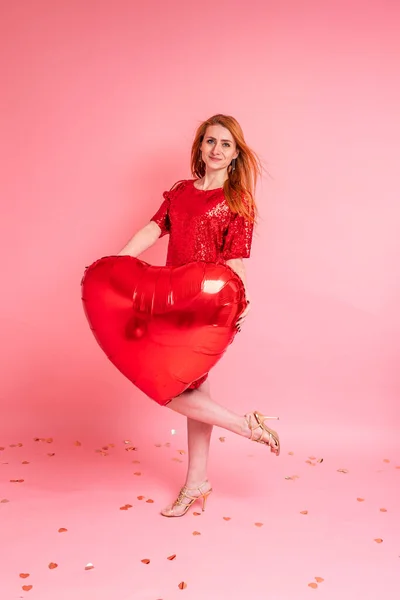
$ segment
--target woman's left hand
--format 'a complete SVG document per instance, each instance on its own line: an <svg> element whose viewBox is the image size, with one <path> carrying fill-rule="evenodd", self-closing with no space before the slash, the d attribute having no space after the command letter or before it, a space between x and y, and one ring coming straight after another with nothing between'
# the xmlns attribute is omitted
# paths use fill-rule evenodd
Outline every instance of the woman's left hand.
<svg viewBox="0 0 400 600"><path fill-rule="evenodd" d="M238 320L236 324L237 329L240 333L241 330L241 327L245 320L250 310L250 302L251 301L247 300L247 305L245 309Z"/></svg>

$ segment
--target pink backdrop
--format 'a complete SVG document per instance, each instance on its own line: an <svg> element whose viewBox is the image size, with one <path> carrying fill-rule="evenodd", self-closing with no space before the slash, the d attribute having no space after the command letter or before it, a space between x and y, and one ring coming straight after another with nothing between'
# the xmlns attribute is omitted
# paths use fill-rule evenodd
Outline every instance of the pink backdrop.
<svg viewBox="0 0 400 600"><path fill-rule="evenodd" d="M194 2L64 1L39 0L4 4L1 22L2 66L1 125L3 291L1 295L1 427L3 438L26 435L100 438L105 431L120 435L128 429L142 437L146 421L157 432L184 425L181 418L145 399L106 359L91 336L81 307L80 282L84 267L99 257L118 252L135 230L145 224L161 201L161 193L179 178L189 177L189 149L198 122L217 111L232 114L242 123L249 144L259 152L269 173L257 191L261 218L247 270L254 306L241 335L214 372L211 381L215 398L242 412L255 408L280 414L282 436L321 435L334 438L337 425L343 435L372 431L388 440L399 428L399 284L400 222L398 173L400 120L398 8L395 2L340 2L254 1L244 4L230 0ZM166 248L164 239L144 258L162 265Z"/></svg>

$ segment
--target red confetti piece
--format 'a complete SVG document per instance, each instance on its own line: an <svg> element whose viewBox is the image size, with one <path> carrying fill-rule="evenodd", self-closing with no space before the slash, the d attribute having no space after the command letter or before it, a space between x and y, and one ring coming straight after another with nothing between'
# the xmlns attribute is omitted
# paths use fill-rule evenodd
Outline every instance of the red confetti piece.
<svg viewBox="0 0 400 600"><path fill-rule="evenodd" d="M27 465L25 464L30 464L29 461L22 461L22 463L20 464Z"/></svg>
<svg viewBox="0 0 400 600"><path fill-rule="evenodd" d="M223 517L223 520L227 521L231 520L231 517Z"/></svg>
<svg viewBox="0 0 400 600"><path fill-rule="evenodd" d="M30 576L30 574L28 573L21 573L20 572L19 577L24 579Z"/></svg>
<svg viewBox="0 0 400 600"><path fill-rule="evenodd" d="M312 456L309 456L308 458L313 461L316 460L316 457Z"/></svg>
<svg viewBox="0 0 400 600"><path fill-rule="evenodd" d="M23 591L30 591L33 587L33 585L26 585L22 586Z"/></svg>
<svg viewBox="0 0 400 600"><path fill-rule="evenodd" d="M295 453L291 451L287 453L289 454L287 455L293 456L294 454Z"/></svg>
<svg viewBox="0 0 400 600"><path fill-rule="evenodd" d="M11 479L10 482L15 483L20 483L24 482L24 479Z"/></svg>
<svg viewBox="0 0 400 600"><path fill-rule="evenodd" d="M255 525L257 527L262 527L263 525L264 524L260 522L256 522Z"/></svg>
<svg viewBox="0 0 400 600"><path fill-rule="evenodd" d="M146 500L146 503L154 503L154 500L150 499Z"/></svg>
<svg viewBox="0 0 400 600"><path fill-rule="evenodd" d="M128 509L133 507L132 505L128 504L125 505L121 507L120 506L120 510L128 510Z"/></svg>
<svg viewBox="0 0 400 600"><path fill-rule="evenodd" d="M383 542L383 539L379 538L377 538L373 540L375 541L375 542L379 544Z"/></svg>
<svg viewBox="0 0 400 600"><path fill-rule="evenodd" d="M201 516L201 513L197 512L193 512L193 514L192 512L193 516Z"/></svg>
<svg viewBox="0 0 400 600"><path fill-rule="evenodd" d="M175 559L176 558L176 554L174 554L172 555L168 557L166 557L168 558L166 559L171 561Z"/></svg>
<svg viewBox="0 0 400 600"><path fill-rule="evenodd" d="M124 449L129 452L130 451L137 451L137 448L132 446L129 446Z"/></svg>
<svg viewBox="0 0 400 600"><path fill-rule="evenodd" d="M0 447L0 451L1 451L5 450L5 447Z"/></svg>
<svg viewBox="0 0 400 600"><path fill-rule="evenodd" d="M187 584L184 582L180 582L178 586L180 590L181 589L182 590L187 588Z"/></svg>
<svg viewBox="0 0 400 600"><path fill-rule="evenodd" d="M50 458L51 457L55 456L55 453L49 453L47 454Z"/></svg>
<svg viewBox="0 0 400 600"><path fill-rule="evenodd" d="M388 463L390 463L390 460L388 459L384 459L383 462Z"/></svg>
<svg viewBox="0 0 400 600"><path fill-rule="evenodd" d="M53 443L53 438L48 438L44 441L46 441L46 443Z"/></svg>
<svg viewBox="0 0 400 600"><path fill-rule="evenodd" d="M58 567L58 564L53 562L50 562L48 566L49 569L52 570Z"/></svg>
<svg viewBox="0 0 400 600"><path fill-rule="evenodd" d="M383 513L387 512L387 509L385 508L380 508L380 512L384 512Z"/></svg>
<svg viewBox="0 0 400 600"><path fill-rule="evenodd" d="M141 476L141 472L135 472L134 475L137 476Z"/></svg>
<svg viewBox="0 0 400 600"><path fill-rule="evenodd" d="M59 528L58 532L61 533L69 531L65 528Z"/></svg>
<svg viewBox="0 0 400 600"><path fill-rule="evenodd" d="M365 501L364 498L357 498L357 501L360 502L364 502Z"/></svg>
<svg viewBox="0 0 400 600"><path fill-rule="evenodd" d="M148 564L150 563L150 559L143 559L140 561L144 564Z"/></svg>
<svg viewBox="0 0 400 600"><path fill-rule="evenodd" d="M0 502L1 503L9 503L9 500L7 499L2 499Z"/></svg>
<svg viewBox="0 0 400 600"><path fill-rule="evenodd" d="M89 570L94 569L94 565L92 563L88 563L85 567L85 570Z"/></svg>
<svg viewBox="0 0 400 600"><path fill-rule="evenodd" d="M197 531L195 531L191 534L194 536L196 536L201 535L201 533Z"/></svg>
<svg viewBox="0 0 400 600"><path fill-rule="evenodd" d="M324 579L320 577L315 577L315 579L317 583L321 583L324 582Z"/></svg>
<svg viewBox="0 0 400 600"><path fill-rule="evenodd" d="M225 439L227 438L223 437L219 437L219 441L221 442L225 442Z"/></svg>
<svg viewBox="0 0 400 600"><path fill-rule="evenodd" d="M81 442L79 441L75 441L74 444L77 448L78 447L82 446Z"/></svg>
<svg viewBox="0 0 400 600"><path fill-rule="evenodd" d="M309 583L308 586L309 587L313 589L317 589L318 587L317 583L312 582L314 583Z"/></svg>
<svg viewBox="0 0 400 600"><path fill-rule="evenodd" d="M308 510L303 510L305 511L300 511L300 514L305 515L309 514L308 513Z"/></svg>

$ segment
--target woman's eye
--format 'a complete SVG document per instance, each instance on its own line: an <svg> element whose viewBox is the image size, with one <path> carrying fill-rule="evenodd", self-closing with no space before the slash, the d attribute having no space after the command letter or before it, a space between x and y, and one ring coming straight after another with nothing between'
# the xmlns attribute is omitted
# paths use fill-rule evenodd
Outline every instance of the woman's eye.
<svg viewBox="0 0 400 600"><path fill-rule="evenodd" d="M211 143L210 142L212 143L213 141L214 140L211 139L207 140L207 143Z"/></svg>
<svg viewBox="0 0 400 600"><path fill-rule="evenodd" d="M228 143L224 143L224 146L230 147L230 144Z"/></svg>

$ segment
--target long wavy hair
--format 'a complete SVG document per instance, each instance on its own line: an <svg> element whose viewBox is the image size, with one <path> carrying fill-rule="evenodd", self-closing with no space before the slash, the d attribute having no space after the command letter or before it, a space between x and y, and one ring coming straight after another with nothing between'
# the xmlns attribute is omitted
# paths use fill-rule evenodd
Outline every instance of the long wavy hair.
<svg viewBox="0 0 400 600"><path fill-rule="evenodd" d="M208 127L214 125L220 125L229 130L235 142L239 153L236 162L234 171L231 164L228 168L228 178L224 184L224 194L227 202L232 211L239 214L254 223L257 213L257 208L255 200L255 190L258 178L263 173L260 160L254 151L252 151L245 141L242 129L238 122L234 117L221 114L217 114L204 121L197 129L191 151L191 171L193 176L200 178L205 175L205 164L202 160L200 148Z"/></svg>

